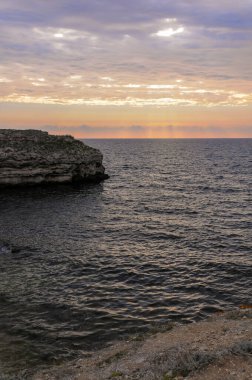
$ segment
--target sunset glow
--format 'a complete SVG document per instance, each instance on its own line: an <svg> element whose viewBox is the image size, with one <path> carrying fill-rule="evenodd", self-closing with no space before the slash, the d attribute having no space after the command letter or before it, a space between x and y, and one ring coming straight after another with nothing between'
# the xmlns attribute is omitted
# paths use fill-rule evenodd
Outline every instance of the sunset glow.
<svg viewBox="0 0 252 380"><path fill-rule="evenodd" d="M117 1L107 0L95 2L84 1L37 1L12 0L0 3L0 41L0 107L1 117L0 128L36 128L62 134L69 133L77 137L114 138L246 137L252 137L252 71L251 67L252 45L251 1L243 0L235 4L225 1L165 1L157 0Z"/></svg>

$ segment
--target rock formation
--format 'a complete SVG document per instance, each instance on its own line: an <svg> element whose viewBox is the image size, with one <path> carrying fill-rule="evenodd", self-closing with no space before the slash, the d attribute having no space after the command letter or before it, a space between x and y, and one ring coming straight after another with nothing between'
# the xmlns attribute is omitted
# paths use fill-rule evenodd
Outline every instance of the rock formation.
<svg viewBox="0 0 252 380"><path fill-rule="evenodd" d="M28 185L58 183L68 183L94 181L100 181L108 177L102 164L102 160L103 156L99 150L89 147L80 141L75 139L71 136L60 136L50 135L46 132L35 130L22 130L0 129L0 187L7 186Z"/></svg>

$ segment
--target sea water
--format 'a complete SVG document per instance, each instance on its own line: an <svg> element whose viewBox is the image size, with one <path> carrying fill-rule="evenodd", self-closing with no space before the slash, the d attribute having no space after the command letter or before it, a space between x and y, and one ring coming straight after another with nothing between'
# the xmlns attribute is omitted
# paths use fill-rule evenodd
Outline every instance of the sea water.
<svg viewBox="0 0 252 380"><path fill-rule="evenodd" d="M111 179L101 183L79 186L41 187L0 191L0 241L6 242L0 255L0 373L11 372L61 362L79 356L115 340L150 329L154 325L175 321L185 323L199 320L217 312L252 303L251 296L252 274L251 261L251 225L252 139L193 139L189 140L86 140L87 144L100 149L104 155L104 164Z"/></svg>

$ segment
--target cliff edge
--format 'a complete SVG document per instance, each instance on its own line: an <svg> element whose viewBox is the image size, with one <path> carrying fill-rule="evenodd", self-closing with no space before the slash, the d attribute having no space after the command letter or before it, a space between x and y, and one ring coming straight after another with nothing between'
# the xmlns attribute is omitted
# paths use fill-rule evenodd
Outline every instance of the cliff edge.
<svg viewBox="0 0 252 380"><path fill-rule="evenodd" d="M70 136L63 136L49 135L48 133L37 130L22 130L0 129L0 187L11 186L62 183L79 183L93 181L98 182L108 177L102 164L103 155L100 151L90 147Z"/></svg>

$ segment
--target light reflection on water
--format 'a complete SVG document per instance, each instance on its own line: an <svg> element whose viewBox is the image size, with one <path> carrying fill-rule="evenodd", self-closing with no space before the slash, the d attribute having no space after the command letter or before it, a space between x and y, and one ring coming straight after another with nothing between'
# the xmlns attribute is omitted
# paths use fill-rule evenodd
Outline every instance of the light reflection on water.
<svg viewBox="0 0 252 380"><path fill-rule="evenodd" d="M13 252L0 254L0 361L5 370L37 366L45 363L67 359L129 333L145 330L152 324L163 323L174 319L183 322L196 320L217 311L245 303L251 303L251 243L250 239L251 217L251 160L252 140L89 140L89 145L100 148L104 154L104 162L111 179L100 184L77 187L68 186L14 190L0 192L0 205L1 221L0 238L18 248Z"/></svg>

